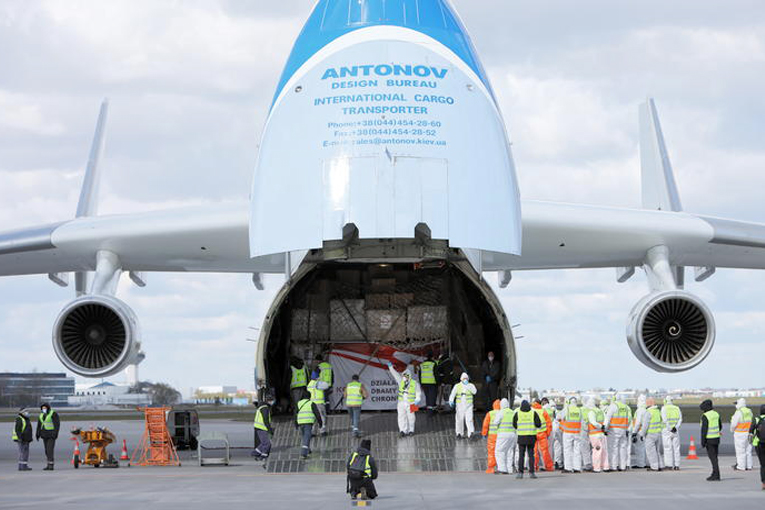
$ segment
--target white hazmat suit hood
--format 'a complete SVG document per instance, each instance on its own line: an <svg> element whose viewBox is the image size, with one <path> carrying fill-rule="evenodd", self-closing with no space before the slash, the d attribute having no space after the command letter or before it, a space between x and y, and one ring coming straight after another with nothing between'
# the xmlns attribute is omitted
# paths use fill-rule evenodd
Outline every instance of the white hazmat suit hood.
<svg viewBox="0 0 765 510"><path fill-rule="evenodd" d="M469 381L469 376L468 374L463 372L460 377L460 380L463 381Z"/></svg>
<svg viewBox="0 0 765 510"><path fill-rule="evenodd" d="M739 398L737 402L736 403L736 409L741 409L742 407L746 407L746 400L743 398Z"/></svg>
<svg viewBox="0 0 765 510"><path fill-rule="evenodd" d="M568 399L568 404L574 406L576 406L578 402L577 397L573 397L573 396Z"/></svg>
<svg viewBox="0 0 765 510"><path fill-rule="evenodd" d="M585 405L586 407L593 408L596 406L596 402L594 398L591 397L586 400Z"/></svg>
<svg viewBox="0 0 765 510"><path fill-rule="evenodd" d="M646 407L646 396L642 394L638 396L637 405L639 407Z"/></svg>
<svg viewBox="0 0 765 510"><path fill-rule="evenodd" d="M506 409L510 407L509 402L507 398L503 398L500 402L500 409Z"/></svg>
<svg viewBox="0 0 765 510"><path fill-rule="evenodd" d="M664 399L664 403L667 404L672 404L673 402L673 401L672 397L668 396Z"/></svg>

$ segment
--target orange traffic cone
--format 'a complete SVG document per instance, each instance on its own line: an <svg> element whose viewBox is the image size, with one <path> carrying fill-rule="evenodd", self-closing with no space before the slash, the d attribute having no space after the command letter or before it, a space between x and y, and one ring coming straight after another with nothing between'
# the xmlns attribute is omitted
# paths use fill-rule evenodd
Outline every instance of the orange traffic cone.
<svg viewBox="0 0 765 510"><path fill-rule="evenodd" d="M71 463L73 465L76 467L78 466L80 458L80 450L79 441L77 440L76 439L75 443L73 455Z"/></svg>
<svg viewBox="0 0 765 510"><path fill-rule="evenodd" d="M690 441L690 445L687 457L685 458L688 460L698 460L699 458L696 452L696 448L694 438L695 437L691 436Z"/></svg>
<svg viewBox="0 0 765 510"><path fill-rule="evenodd" d="M127 447L126 444L126 440L123 439L123 445L121 453L121 456L119 460L124 461L129 461L130 459L128 455Z"/></svg>

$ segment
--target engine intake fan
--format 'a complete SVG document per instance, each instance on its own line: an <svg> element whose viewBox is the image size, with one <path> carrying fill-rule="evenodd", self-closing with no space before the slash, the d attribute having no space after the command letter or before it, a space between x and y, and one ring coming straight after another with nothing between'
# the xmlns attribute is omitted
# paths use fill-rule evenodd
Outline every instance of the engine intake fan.
<svg viewBox="0 0 765 510"><path fill-rule="evenodd" d="M67 305L59 315L55 323L53 333L53 343L56 354L60 360L68 369L77 374L88 377L105 377L118 372L127 366L137 361L140 348L138 324L135 314L125 303L111 296L97 295L81 297Z"/></svg>
<svg viewBox="0 0 765 510"><path fill-rule="evenodd" d="M715 336L715 327L713 315L706 305L694 295L684 291L675 290L650 294L637 303L630 314L627 331L627 338L630 348L642 363L658 372L679 372L688 370L700 364L709 354L714 344Z"/></svg>

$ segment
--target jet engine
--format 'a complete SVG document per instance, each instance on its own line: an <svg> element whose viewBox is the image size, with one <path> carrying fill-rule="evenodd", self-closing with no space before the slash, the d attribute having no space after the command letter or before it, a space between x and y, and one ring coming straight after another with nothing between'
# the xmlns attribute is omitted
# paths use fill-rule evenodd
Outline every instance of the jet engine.
<svg viewBox="0 0 765 510"><path fill-rule="evenodd" d="M627 330L627 340L632 351L642 363L658 372L679 372L688 370L700 364L709 354L714 344L715 336L715 327L713 315L707 306L696 296L681 290L672 290L650 294L638 302L630 313Z"/></svg>
<svg viewBox="0 0 765 510"><path fill-rule="evenodd" d="M62 363L71 371L84 377L105 377L123 370L126 366L138 362L140 347L138 322L134 311L121 301L113 297L104 295L91 295L78 298L66 306L56 319L53 331L53 343L56 354Z"/></svg>

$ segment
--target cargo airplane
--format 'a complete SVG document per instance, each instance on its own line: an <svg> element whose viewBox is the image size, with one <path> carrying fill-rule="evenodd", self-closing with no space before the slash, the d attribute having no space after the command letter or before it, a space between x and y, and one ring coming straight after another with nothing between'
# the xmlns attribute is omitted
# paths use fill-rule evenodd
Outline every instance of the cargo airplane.
<svg viewBox="0 0 765 510"><path fill-rule="evenodd" d="M53 324L53 349L67 370L86 377L111 376L141 357L139 322L131 308L114 294L123 272L139 287L149 272L249 273L256 288L262 288L262 274L284 274L286 280L264 318L256 355L257 377L263 385L282 387L289 372L288 363L299 310L318 310L301 327L326 331L326 311L347 299L373 304L375 296L410 288L405 305L439 305L446 314L437 319L448 324L445 343L473 367L488 349L501 353L508 391L517 385L514 337L504 309L482 275L497 272L500 287L508 286L513 271L615 267L615 280L625 282L640 268L647 276L648 292L628 314L626 339L636 358L658 372L681 372L701 364L715 343L715 321L707 304L683 288L687 267L697 282L711 277L717 268L765 269L765 225L698 215L683 211L653 99L639 106L642 210L521 199L508 134L489 79L458 15L447 0L318 0L295 44L279 81L266 122L249 202L135 214L97 215L100 167L104 147L107 104L102 105L75 219L0 233L0 276L46 274L56 285L67 286L72 273L77 298L65 305ZM356 323L363 341L376 339Z"/></svg>

